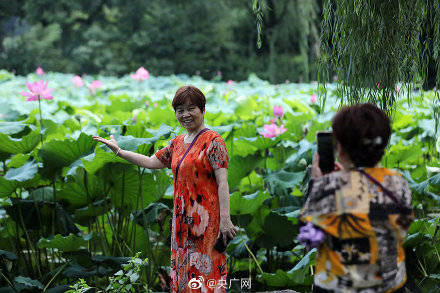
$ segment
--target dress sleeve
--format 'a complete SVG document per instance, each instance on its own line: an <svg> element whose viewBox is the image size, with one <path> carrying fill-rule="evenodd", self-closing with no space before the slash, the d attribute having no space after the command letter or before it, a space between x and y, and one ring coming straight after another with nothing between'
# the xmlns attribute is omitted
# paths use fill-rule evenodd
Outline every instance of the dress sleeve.
<svg viewBox="0 0 440 293"><path fill-rule="evenodd" d="M222 168L228 168L228 161L229 159L227 149L225 144L222 138L220 136L215 138L211 141L209 146L207 152L208 159L211 166L214 170Z"/></svg>
<svg viewBox="0 0 440 293"><path fill-rule="evenodd" d="M168 168L171 169L172 155L174 147L174 140L175 139L171 140L170 144L160 150L156 152L155 156Z"/></svg>

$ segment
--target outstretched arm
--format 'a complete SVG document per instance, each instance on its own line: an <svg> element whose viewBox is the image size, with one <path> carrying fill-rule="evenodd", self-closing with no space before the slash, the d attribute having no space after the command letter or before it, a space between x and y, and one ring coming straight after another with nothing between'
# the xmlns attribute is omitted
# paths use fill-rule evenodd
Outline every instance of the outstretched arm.
<svg viewBox="0 0 440 293"><path fill-rule="evenodd" d="M106 144L115 154L115 155L120 157L136 165L144 168L153 169L159 169L167 167L154 155L151 157L136 153L130 151L122 150L117 144L112 134L109 140L103 138L98 136L93 136L93 139L102 143Z"/></svg>

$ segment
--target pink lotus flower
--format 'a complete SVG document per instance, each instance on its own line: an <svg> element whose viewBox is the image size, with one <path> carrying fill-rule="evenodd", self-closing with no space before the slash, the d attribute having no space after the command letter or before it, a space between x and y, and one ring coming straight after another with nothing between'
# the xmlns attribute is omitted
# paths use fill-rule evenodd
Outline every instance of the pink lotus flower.
<svg viewBox="0 0 440 293"><path fill-rule="evenodd" d="M313 93L310 97L310 102L312 103L316 103L317 101L317 96L314 94Z"/></svg>
<svg viewBox="0 0 440 293"><path fill-rule="evenodd" d="M35 73L40 76L45 75L45 74L44 70L40 67L37 68Z"/></svg>
<svg viewBox="0 0 440 293"><path fill-rule="evenodd" d="M378 82L377 84L377 89L381 88L380 87L380 84Z"/></svg>
<svg viewBox="0 0 440 293"><path fill-rule="evenodd" d="M232 80L228 80L227 83L228 85L232 86L234 82Z"/></svg>
<svg viewBox="0 0 440 293"><path fill-rule="evenodd" d="M158 105L158 103L154 103L153 106L155 109Z"/></svg>
<svg viewBox="0 0 440 293"><path fill-rule="evenodd" d="M217 74L220 78L222 76L222 72L219 70L218 72L217 70Z"/></svg>
<svg viewBox="0 0 440 293"><path fill-rule="evenodd" d="M396 88L396 92L399 93L400 93L401 89L400 86L397 85Z"/></svg>
<svg viewBox="0 0 440 293"><path fill-rule="evenodd" d="M335 74L333 77L333 81L336 82L338 81L338 76Z"/></svg>
<svg viewBox="0 0 440 293"><path fill-rule="evenodd" d="M89 89L94 96L96 93L96 91L94 91L102 86L102 82L98 81L99 80L95 80L88 86L89 88Z"/></svg>
<svg viewBox="0 0 440 293"><path fill-rule="evenodd" d="M84 84L82 78L79 76L77 75L73 77L73 83L75 87L81 88Z"/></svg>
<svg viewBox="0 0 440 293"><path fill-rule="evenodd" d="M287 131L287 130L288 129L284 128L284 124L279 127L275 124L274 123L272 124L265 124L264 127L265 131L260 133L262 135L267 138L272 138L278 136Z"/></svg>
<svg viewBox="0 0 440 293"><path fill-rule="evenodd" d="M21 92L18 94L28 97L25 101L37 101L42 99L43 98L47 100L49 100L53 99L51 92L54 90L47 88L48 81L46 83L42 80L37 82L32 83L26 82L27 88L28 88L30 92Z"/></svg>
<svg viewBox="0 0 440 293"><path fill-rule="evenodd" d="M433 91L436 92L437 90L436 86L435 88L434 86Z"/></svg>
<svg viewBox="0 0 440 293"><path fill-rule="evenodd" d="M130 74L130 76L131 78L140 82L149 78L149 72L144 67L140 67L136 72L136 74Z"/></svg>
<svg viewBox="0 0 440 293"><path fill-rule="evenodd" d="M282 118L284 116L284 112L282 106L275 105L273 108L273 112L274 116L278 118Z"/></svg>
<svg viewBox="0 0 440 293"><path fill-rule="evenodd" d="M289 80L285 80L285 84L289 84L291 82Z"/></svg>

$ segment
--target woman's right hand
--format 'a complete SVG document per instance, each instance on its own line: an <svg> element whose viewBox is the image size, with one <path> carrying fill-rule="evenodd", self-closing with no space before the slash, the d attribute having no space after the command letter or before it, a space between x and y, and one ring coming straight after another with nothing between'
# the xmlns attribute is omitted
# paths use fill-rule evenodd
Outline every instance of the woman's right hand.
<svg viewBox="0 0 440 293"><path fill-rule="evenodd" d="M316 152L314 155L313 163L311 169L311 177L315 179L325 175L325 173L323 173L319 167L319 154ZM343 168L343 166L337 162L335 162L334 169L332 172L334 172L341 171Z"/></svg>
<svg viewBox="0 0 440 293"><path fill-rule="evenodd" d="M98 136L93 136L93 138L94 140L105 144L116 154L120 148L117 144L115 140L113 135L110 135L110 140L108 140Z"/></svg>

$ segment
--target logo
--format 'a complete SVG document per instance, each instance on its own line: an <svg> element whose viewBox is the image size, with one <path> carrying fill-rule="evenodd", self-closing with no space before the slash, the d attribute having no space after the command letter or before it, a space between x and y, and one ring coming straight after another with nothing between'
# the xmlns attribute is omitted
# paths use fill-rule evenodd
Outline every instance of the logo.
<svg viewBox="0 0 440 293"><path fill-rule="evenodd" d="M204 283L204 278L201 276L197 277L199 278L192 278L188 283L188 287L192 289L199 289L201 288L203 283Z"/></svg>

